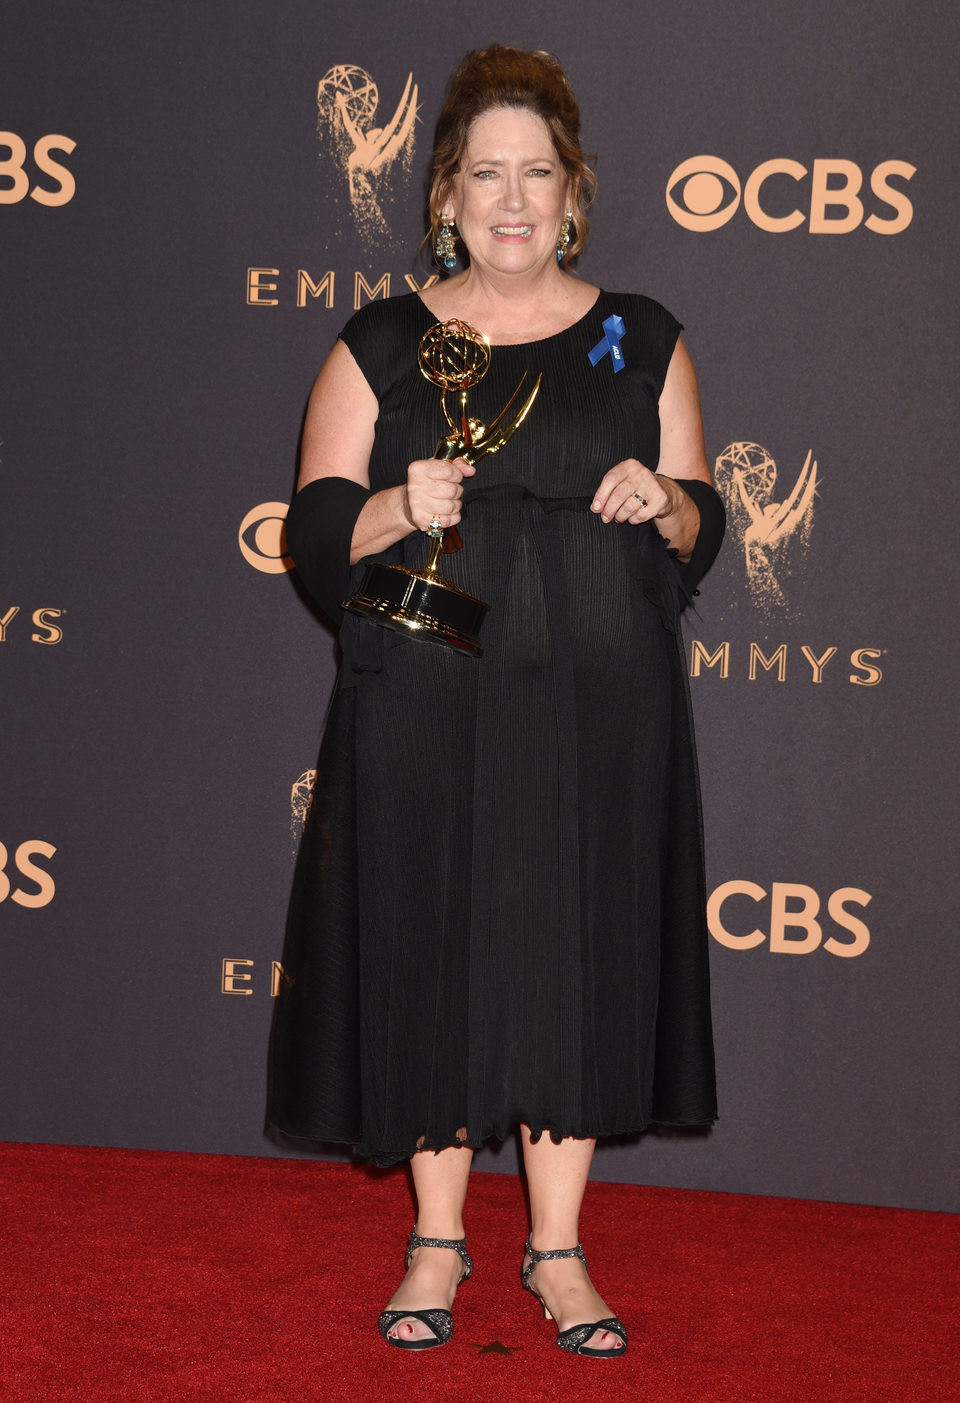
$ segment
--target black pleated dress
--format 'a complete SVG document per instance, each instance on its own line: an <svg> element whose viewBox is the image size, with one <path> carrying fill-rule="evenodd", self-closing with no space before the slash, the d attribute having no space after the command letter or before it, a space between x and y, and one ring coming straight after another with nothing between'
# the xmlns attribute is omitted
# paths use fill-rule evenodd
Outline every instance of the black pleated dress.
<svg viewBox="0 0 960 1403"><path fill-rule="evenodd" d="M555 1139L637 1132L652 1122L710 1123L715 1107L698 779L678 616L684 600L719 544L723 513L711 488L693 484L702 524L695 560L685 570L671 558L655 527L605 524L588 508L604 472L628 456L654 467L659 459L658 399L680 326L660 305L641 296L602 293L590 312L566 331L535 343L494 347L490 371L470 396L470 414L490 423L526 372L544 383L527 420L500 453L484 458L465 487L461 552L441 558L443 575L490 605L478 660L387 631L367 620L340 613L343 664L324 733L314 800L299 852L272 1041L268 1121L289 1135L349 1144L379 1165L400 1161L417 1150L503 1138L520 1122ZM438 390L418 372L417 345L435 318L415 295L369 305L341 333L380 404L369 477L373 492L404 481L408 461L431 454L445 427ZM303 576L330 613L357 586L364 569L347 565L350 533L367 493L356 485L329 479L304 488L291 508L287 539ZM588 357L613 313L624 320L623 369ZM428 539L417 532L377 558L423 566Z"/></svg>

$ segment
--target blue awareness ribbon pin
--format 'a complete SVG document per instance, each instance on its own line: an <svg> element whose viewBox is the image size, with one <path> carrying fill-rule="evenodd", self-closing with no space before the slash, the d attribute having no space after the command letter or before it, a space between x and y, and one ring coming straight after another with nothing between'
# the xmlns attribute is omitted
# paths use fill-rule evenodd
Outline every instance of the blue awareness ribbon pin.
<svg viewBox="0 0 960 1403"><path fill-rule="evenodd" d="M616 373L623 369L625 364L619 342L626 332L623 320L619 315L614 314L604 320L602 325L606 335L588 352L590 363L595 366L609 353Z"/></svg>

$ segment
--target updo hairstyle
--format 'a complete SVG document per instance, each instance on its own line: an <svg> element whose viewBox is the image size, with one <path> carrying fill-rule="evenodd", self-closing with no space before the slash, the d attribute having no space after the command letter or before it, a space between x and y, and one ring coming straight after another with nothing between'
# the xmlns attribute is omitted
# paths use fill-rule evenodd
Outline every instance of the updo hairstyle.
<svg viewBox="0 0 960 1403"><path fill-rule="evenodd" d="M582 250L590 226L586 212L596 196L597 180L579 143L580 109L556 56L545 51L527 52L510 46L494 45L466 53L453 78L449 93L438 121L431 163L429 200L430 240L434 244L440 229L440 212L448 198L465 149L471 124L480 116L495 108L513 108L530 111L543 119L551 133L558 158L572 182L574 226L562 263L566 265Z"/></svg>

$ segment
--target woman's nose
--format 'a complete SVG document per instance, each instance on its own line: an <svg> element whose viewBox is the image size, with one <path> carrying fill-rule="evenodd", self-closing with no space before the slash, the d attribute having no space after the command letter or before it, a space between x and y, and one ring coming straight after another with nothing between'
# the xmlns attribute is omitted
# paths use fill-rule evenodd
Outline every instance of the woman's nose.
<svg viewBox="0 0 960 1403"><path fill-rule="evenodd" d="M521 180L515 178L508 178L502 191L501 203L504 208L513 211L523 208L526 201Z"/></svg>

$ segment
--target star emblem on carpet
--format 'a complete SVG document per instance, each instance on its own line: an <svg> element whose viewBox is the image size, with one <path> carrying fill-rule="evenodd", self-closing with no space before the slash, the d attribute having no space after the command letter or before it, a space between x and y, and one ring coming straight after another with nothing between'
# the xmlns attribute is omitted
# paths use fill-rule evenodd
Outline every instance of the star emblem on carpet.
<svg viewBox="0 0 960 1403"><path fill-rule="evenodd" d="M508 1347L496 1340L483 1345L474 1345L480 1354L494 1354L511 1355L517 1351L517 1347Z"/></svg>

